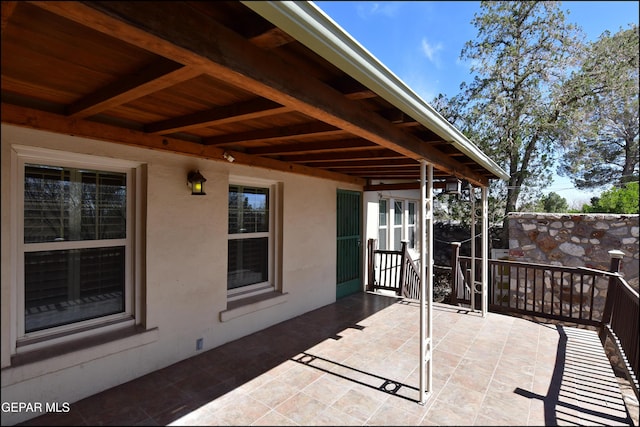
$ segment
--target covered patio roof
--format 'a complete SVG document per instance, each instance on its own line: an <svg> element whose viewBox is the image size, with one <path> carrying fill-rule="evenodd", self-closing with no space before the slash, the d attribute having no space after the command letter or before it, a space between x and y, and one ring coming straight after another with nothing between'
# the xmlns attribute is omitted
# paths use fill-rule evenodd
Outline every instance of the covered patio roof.
<svg viewBox="0 0 640 427"><path fill-rule="evenodd" d="M504 171L321 11L309 2L2 2L2 122L15 125L218 160L315 176L364 186L365 190L392 183L398 188L419 188L420 160L427 160L434 168L433 186L438 189L447 178L456 177L477 186L488 186L489 180L509 178Z"/></svg>

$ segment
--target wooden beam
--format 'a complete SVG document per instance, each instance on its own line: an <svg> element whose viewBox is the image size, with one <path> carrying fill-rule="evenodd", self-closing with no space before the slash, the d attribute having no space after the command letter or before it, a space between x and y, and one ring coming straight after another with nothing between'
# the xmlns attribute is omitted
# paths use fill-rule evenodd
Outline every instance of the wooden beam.
<svg viewBox="0 0 640 427"><path fill-rule="evenodd" d="M257 155L272 155L295 154L329 151L356 151L365 148L377 148L380 147L368 141L361 139L343 139L339 140L314 142L302 142L286 144L277 144L265 146L249 148L244 151L248 154Z"/></svg>
<svg viewBox="0 0 640 427"><path fill-rule="evenodd" d="M341 168L346 169L358 169L381 168L413 167L417 167L420 165L414 160L405 158L399 159L395 159L383 158L385 159L361 160L362 159L351 161L343 161L335 162L337 161L315 162L314 167L328 168L337 169Z"/></svg>
<svg viewBox="0 0 640 427"><path fill-rule="evenodd" d="M273 170L298 174L359 185L365 185L366 181L361 178L310 167L288 163L273 159L260 157L177 139L165 136L160 136L90 121L73 119L59 115L3 103L0 111L3 123L29 128L94 139L155 150L167 151L173 153L218 161L227 162L223 155L226 151L235 158L235 163Z"/></svg>
<svg viewBox="0 0 640 427"><path fill-rule="evenodd" d="M280 28L274 27L258 35L249 37L249 41L253 44L264 49L273 49L295 41L295 39L288 34L281 30Z"/></svg>
<svg viewBox="0 0 640 427"><path fill-rule="evenodd" d="M415 182L398 183L386 184L368 184L364 186L364 191L384 191L407 190L420 190L420 183L417 179ZM444 182L433 182L433 188L440 189L444 188L445 186Z"/></svg>
<svg viewBox="0 0 640 427"><path fill-rule="evenodd" d="M2 1L1 3L1 32L4 33L5 28L11 17L14 11L18 1Z"/></svg>
<svg viewBox="0 0 640 427"><path fill-rule="evenodd" d="M148 65L142 69L110 84L68 106L66 110L68 115L75 118L82 118L92 116L114 107L121 105L165 88L190 79L202 74L200 70L163 59Z"/></svg>
<svg viewBox="0 0 640 427"><path fill-rule="evenodd" d="M340 76L327 82L327 84L341 93L348 98L353 100L374 98L378 96L374 92L355 80L349 77Z"/></svg>
<svg viewBox="0 0 640 427"><path fill-rule="evenodd" d="M366 177L370 179L373 178L383 179L388 178L398 179L403 178L414 178L418 179L420 175L419 169L411 168L413 169L394 169L390 170L385 168L373 168L369 169L356 169L348 171L340 170L340 173L345 173L350 175L354 175Z"/></svg>
<svg viewBox="0 0 640 427"><path fill-rule="evenodd" d="M369 149L346 152L335 152L317 153L294 155L287 155L279 156L279 159L283 161L301 163L312 163L328 161L350 161L369 160L372 158L397 159L402 159L407 158L403 155L387 149L381 148L374 149Z"/></svg>
<svg viewBox="0 0 640 427"><path fill-rule="evenodd" d="M269 51L258 48L242 37L205 15L192 12L188 5L180 2L156 2L152 8L145 3L133 2L53 2L41 1L33 3L42 8L177 62L202 69L216 78L223 78L228 83L294 109L299 112L417 160L425 159L435 167L465 178L478 185L487 185L487 180L450 157L431 149L418 138L397 128L373 112L362 108L356 103L346 98L339 92L318 80L306 76Z"/></svg>
<svg viewBox="0 0 640 427"><path fill-rule="evenodd" d="M322 136L339 135L344 133L344 131L333 126L322 122L311 122L295 125L282 127L263 129L232 134L228 134L206 138L202 141L207 145L222 145L231 143L255 141L283 141L291 139L301 139L307 136Z"/></svg>
<svg viewBox="0 0 640 427"><path fill-rule="evenodd" d="M149 124L145 126L145 131L150 133L161 134L167 134L199 128L232 123L245 120L260 118L292 111L291 107L285 107L275 102L262 98L256 98L247 101L195 113L180 117L164 120Z"/></svg>

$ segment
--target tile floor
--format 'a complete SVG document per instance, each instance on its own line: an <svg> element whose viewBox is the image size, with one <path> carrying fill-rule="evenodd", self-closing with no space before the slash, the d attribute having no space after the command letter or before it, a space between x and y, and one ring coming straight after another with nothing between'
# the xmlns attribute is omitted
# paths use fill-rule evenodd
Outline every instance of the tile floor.
<svg viewBox="0 0 640 427"><path fill-rule="evenodd" d="M417 303L368 293L353 295L321 308L72 404L70 413L46 415L27 421L23 425L430 425L632 425L612 369L595 333L589 330L535 323L523 319L491 313L485 317L458 307L434 304L433 319L433 389L424 405L419 403L419 307Z"/></svg>

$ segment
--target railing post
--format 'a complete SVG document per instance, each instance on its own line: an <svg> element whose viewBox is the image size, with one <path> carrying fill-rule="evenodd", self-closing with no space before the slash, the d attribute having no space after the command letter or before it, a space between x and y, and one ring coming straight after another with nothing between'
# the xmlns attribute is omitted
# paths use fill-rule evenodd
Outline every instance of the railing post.
<svg viewBox="0 0 640 427"><path fill-rule="evenodd" d="M612 314L614 301L617 288L617 282L616 278L612 276L609 281L606 299L600 327L600 339L604 346L606 338L606 333L605 329L607 324L610 323ZM623 251L617 250L610 250L608 252L611 258L609 272L614 273L619 273L624 255ZM594 285L595 287L595 280Z"/></svg>
<svg viewBox="0 0 640 427"><path fill-rule="evenodd" d="M408 241L403 240L401 243L401 248L400 271L399 282L398 286L397 295L402 295L402 291L405 285L406 267L406 257L408 257L408 253L407 248Z"/></svg>
<svg viewBox="0 0 640 427"><path fill-rule="evenodd" d="M459 252L461 244L460 242L451 242L451 296L450 300L452 305L458 305L457 296L459 284L459 275L457 274L459 266Z"/></svg>
<svg viewBox="0 0 640 427"><path fill-rule="evenodd" d="M376 243L376 239L368 239L367 244L367 251L368 255L367 260L367 291L374 291L375 273L375 252L374 254Z"/></svg>

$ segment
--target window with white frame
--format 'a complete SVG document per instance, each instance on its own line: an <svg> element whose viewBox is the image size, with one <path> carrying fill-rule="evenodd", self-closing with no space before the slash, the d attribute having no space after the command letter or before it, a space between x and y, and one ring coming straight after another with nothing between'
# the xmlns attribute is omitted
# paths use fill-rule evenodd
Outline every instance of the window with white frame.
<svg viewBox="0 0 640 427"><path fill-rule="evenodd" d="M229 185L228 202L228 264L227 279L228 299L232 300L275 289L275 214L275 208L276 186L267 184L245 184L233 183Z"/></svg>
<svg viewBox="0 0 640 427"><path fill-rule="evenodd" d="M412 201L407 201L406 204L407 208L406 213L407 220L406 221L406 240L408 240L408 247L411 249L416 249L416 202Z"/></svg>
<svg viewBox="0 0 640 427"><path fill-rule="evenodd" d="M133 321L134 312L132 271L134 220L134 190L135 170L132 163L67 153L62 154L41 150L18 150L18 168L20 187L16 193L19 199L17 206L22 223L18 238L19 298L18 313L18 339L28 343L31 338L43 338L64 335L122 321Z"/></svg>
<svg viewBox="0 0 640 427"><path fill-rule="evenodd" d="M379 219L378 242L378 247L383 250L387 249L388 227L388 214L389 216L388 207L388 200L384 199L379 199Z"/></svg>
<svg viewBox="0 0 640 427"><path fill-rule="evenodd" d="M400 250L402 241L407 240L409 249L417 249L416 237L417 229L416 213L417 205L416 201L403 199L389 198L389 199L379 199L378 232L378 248L384 250Z"/></svg>

